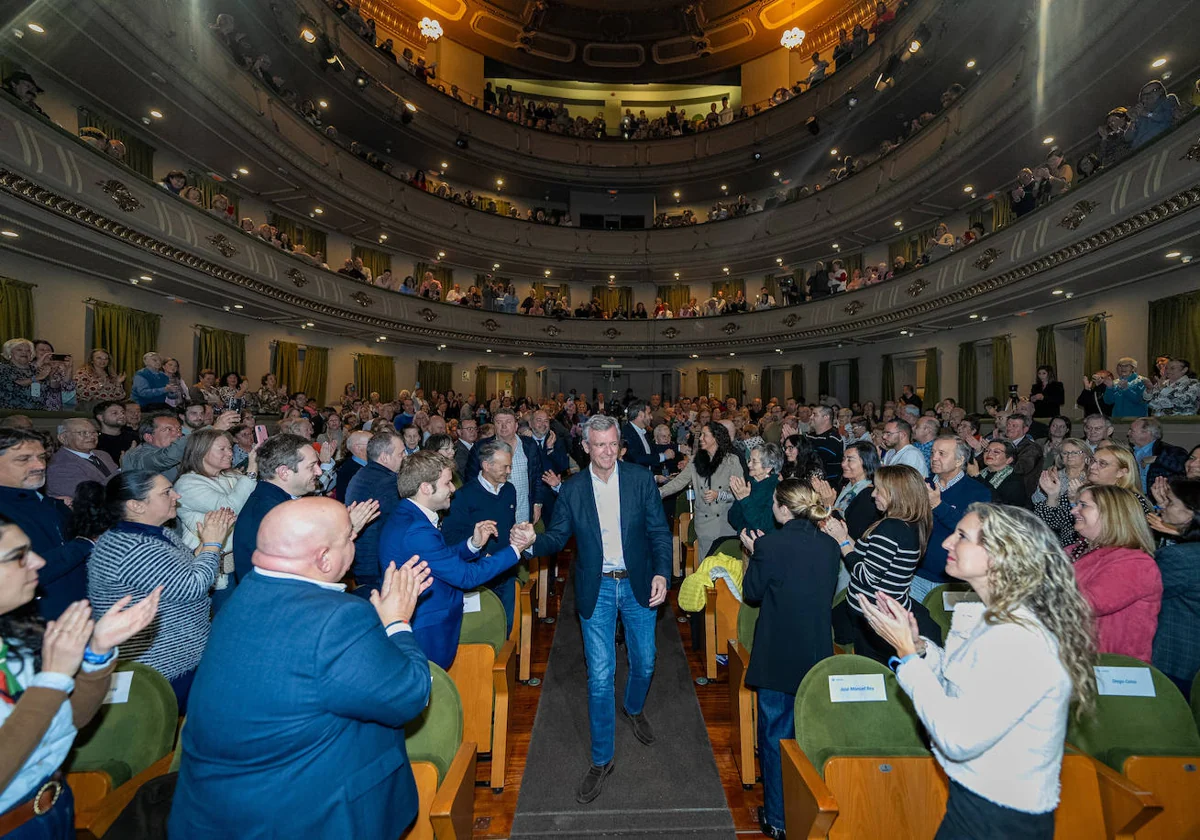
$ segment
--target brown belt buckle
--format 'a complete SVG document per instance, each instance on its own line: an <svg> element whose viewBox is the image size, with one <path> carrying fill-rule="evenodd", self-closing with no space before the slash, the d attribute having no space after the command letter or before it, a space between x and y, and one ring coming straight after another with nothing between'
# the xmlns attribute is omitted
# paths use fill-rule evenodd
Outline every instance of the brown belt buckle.
<svg viewBox="0 0 1200 840"><path fill-rule="evenodd" d="M61 795L63 790L63 783L55 779L50 779L41 786L33 798L33 812L35 816L41 816L49 813L57 802ZM48 793L52 796L48 804L43 806L43 797Z"/></svg>

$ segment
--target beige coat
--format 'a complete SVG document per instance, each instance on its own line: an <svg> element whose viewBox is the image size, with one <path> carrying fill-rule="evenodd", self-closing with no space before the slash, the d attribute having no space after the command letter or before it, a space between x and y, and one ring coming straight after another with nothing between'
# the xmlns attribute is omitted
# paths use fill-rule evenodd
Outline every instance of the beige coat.
<svg viewBox="0 0 1200 840"><path fill-rule="evenodd" d="M690 484L695 492L694 513L693 520L698 541L699 559L707 557L712 544L721 537L736 534L728 522L728 513L734 500L730 488L730 479L734 476L745 477L736 452L730 452L722 460L714 474L707 479L700 477L693 469L694 458L677 476L660 488L660 493L664 498L684 489ZM711 503L704 501L704 492L711 489L719 491L719 498Z"/></svg>

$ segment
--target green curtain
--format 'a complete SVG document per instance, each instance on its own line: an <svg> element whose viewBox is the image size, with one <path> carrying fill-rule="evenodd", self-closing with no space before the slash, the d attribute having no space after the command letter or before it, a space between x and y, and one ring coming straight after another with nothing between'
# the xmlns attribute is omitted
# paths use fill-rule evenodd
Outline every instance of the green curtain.
<svg viewBox="0 0 1200 840"><path fill-rule="evenodd" d="M150 179L155 179L153 160L155 149L117 122L84 106L79 106L77 110L78 128L95 127L104 132L109 139L120 140L126 147L125 165L134 171Z"/></svg>
<svg viewBox="0 0 1200 840"><path fill-rule="evenodd" d="M488 366L484 365L477 365L475 373L475 395L478 404L484 404L487 399L487 386Z"/></svg>
<svg viewBox="0 0 1200 840"><path fill-rule="evenodd" d="M925 370L923 404L926 408L933 408L940 399L940 387L939 354L936 348L931 347L925 350Z"/></svg>
<svg viewBox="0 0 1200 840"><path fill-rule="evenodd" d="M1057 373L1055 326L1051 324L1037 328L1036 363L1039 367L1044 365L1053 368Z"/></svg>
<svg viewBox="0 0 1200 840"><path fill-rule="evenodd" d="M1200 366L1200 292L1190 292L1149 302L1148 333L1149 338L1148 357L1152 361L1157 355L1168 355L1185 359Z"/></svg>
<svg viewBox="0 0 1200 840"><path fill-rule="evenodd" d="M311 255L319 254L327 256L327 234L323 231L303 225L290 218L274 213L268 213L268 222L282 233L286 234L293 245L302 244L307 252Z"/></svg>
<svg viewBox="0 0 1200 840"><path fill-rule="evenodd" d="M632 311L634 305L632 288L627 286L613 287L602 285L592 286L592 297L599 300L602 309L612 313L618 308L623 308L627 314Z"/></svg>
<svg viewBox="0 0 1200 840"><path fill-rule="evenodd" d="M1105 368L1106 360L1106 324L1104 316L1097 315L1087 318L1084 329L1084 374L1089 376L1097 371Z"/></svg>
<svg viewBox="0 0 1200 840"><path fill-rule="evenodd" d="M958 363L958 404L969 413L975 413L977 404L978 371L975 342L963 342L959 344Z"/></svg>
<svg viewBox="0 0 1200 840"><path fill-rule="evenodd" d="M697 373L697 397L707 397L709 393L709 371L706 369L700 369Z"/></svg>
<svg viewBox="0 0 1200 840"><path fill-rule="evenodd" d="M306 345L304 354L303 373L300 382L300 388L307 396L310 401L315 401L317 405L324 407L327 389L329 348ZM279 382L284 382L276 377Z"/></svg>
<svg viewBox="0 0 1200 840"><path fill-rule="evenodd" d="M891 354L884 354L881 358L881 388L880 409L882 412L882 407L888 400L895 400L897 393L895 382L895 372Z"/></svg>
<svg viewBox="0 0 1200 840"><path fill-rule="evenodd" d="M202 207L211 209L213 197L218 194L224 195L229 201L234 211L234 219L238 218L239 202L238 196L228 181L216 181L206 174L195 170L188 170L187 180L189 184L198 188L202 196Z"/></svg>
<svg viewBox="0 0 1200 840"><path fill-rule="evenodd" d="M157 349L160 320L160 315L100 301L94 301L92 305L93 327L93 345L108 350L111 359L110 370L125 375L131 380L134 373L143 367L143 354Z"/></svg>
<svg viewBox="0 0 1200 840"><path fill-rule="evenodd" d="M690 286L677 284L668 286L658 285L656 292L656 297L661 298L671 311L674 316L681 308L687 304L690 298ZM652 310L649 314L653 315Z"/></svg>
<svg viewBox="0 0 1200 840"><path fill-rule="evenodd" d="M16 338L25 338L32 341L34 337L34 310L32 296L33 285L9 278L0 277L0 343Z"/></svg>
<svg viewBox="0 0 1200 840"><path fill-rule="evenodd" d="M902 239L894 240L889 243L889 265L894 263L896 256L904 256L910 266L927 251L929 243L932 239L936 226L924 230L906 233Z"/></svg>
<svg viewBox="0 0 1200 840"><path fill-rule="evenodd" d="M829 361L821 361L819 364L818 379L818 398L830 395Z"/></svg>
<svg viewBox="0 0 1200 840"><path fill-rule="evenodd" d="M245 376L246 366L245 334L204 326L200 326L197 360L197 371L210 368L216 371L219 383L227 372L235 372Z"/></svg>
<svg viewBox="0 0 1200 840"><path fill-rule="evenodd" d="M1012 223L1016 218L1007 195L1003 193L993 200L990 205L991 231L996 231Z"/></svg>
<svg viewBox="0 0 1200 840"><path fill-rule="evenodd" d="M1012 381L1012 356L1011 341L1009 336L1000 336L992 339L992 396L1003 404L1007 399L1008 389Z"/></svg>
<svg viewBox="0 0 1200 840"><path fill-rule="evenodd" d="M769 402L772 397L772 385L771 368L763 366L760 376L760 397L764 406Z"/></svg>
<svg viewBox="0 0 1200 840"><path fill-rule="evenodd" d="M418 289L426 272L431 272L441 284L441 296L443 300L453 284L453 270L439 261L434 263L416 262L414 266L414 275Z"/></svg>
<svg viewBox="0 0 1200 840"><path fill-rule="evenodd" d="M849 360L849 403L859 402L859 362L858 358L853 358Z"/></svg>
<svg viewBox="0 0 1200 840"><path fill-rule="evenodd" d="M377 250L358 245L352 245L352 257L357 257L362 259L364 267L370 271L372 278L378 277L386 270L391 270L391 255Z"/></svg>
<svg viewBox="0 0 1200 840"><path fill-rule="evenodd" d="M719 291L723 291L726 299L731 300L735 299L739 291L745 295L745 279L726 279L722 281L714 281L712 284L712 296L716 296Z"/></svg>
<svg viewBox="0 0 1200 840"><path fill-rule="evenodd" d="M757 289L753 290L752 298L752 302L756 302L761 289L765 287L769 295L774 298L778 304L782 305L783 302L779 300L779 295L778 282L774 274L768 274L764 276L761 286Z"/></svg>
<svg viewBox="0 0 1200 840"><path fill-rule="evenodd" d="M741 404L744 398L744 372L740 369L731 369L727 372L729 381L728 386L729 396L733 396Z"/></svg>
<svg viewBox="0 0 1200 840"><path fill-rule="evenodd" d="M302 389L302 381L299 375L299 345L291 342L276 341L271 367L271 372L275 375L278 386L292 393Z"/></svg>
<svg viewBox="0 0 1200 840"><path fill-rule="evenodd" d="M436 390L444 394L453 387L452 366L451 362L444 362L424 360L417 360L417 379L427 395Z"/></svg>
<svg viewBox="0 0 1200 840"><path fill-rule="evenodd" d="M514 372L513 383L513 397L518 400L527 396L527 369L524 367L520 367Z"/></svg>
<svg viewBox="0 0 1200 840"><path fill-rule="evenodd" d="M373 392L379 392L382 402L388 402L395 398L395 375L394 358L390 356L362 353L357 355L355 370L355 382L358 393L366 397Z"/></svg>
<svg viewBox="0 0 1200 840"><path fill-rule="evenodd" d="M804 370L802 365L796 364L791 365L791 397L799 403L804 403Z"/></svg>

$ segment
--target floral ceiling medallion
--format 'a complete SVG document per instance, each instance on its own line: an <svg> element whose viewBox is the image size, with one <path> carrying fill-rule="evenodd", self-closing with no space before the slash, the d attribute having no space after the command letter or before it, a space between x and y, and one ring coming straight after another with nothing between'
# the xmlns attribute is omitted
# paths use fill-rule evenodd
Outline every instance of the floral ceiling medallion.
<svg viewBox="0 0 1200 840"><path fill-rule="evenodd" d="M218 233L207 237L207 241L219 252L225 257L229 258L237 254L238 250L230 240L222 234Z"/></svg>
<svg viewBox="0 0 1200 840"><path fill-rule="evenodd" d="M849 301L843 308L843 311L848 315L852 316L858 313L862 309L864 308L864 304L860 300Z"/></svg>
<svg viewBox="0 0 1200 840"><path fill-rule="evenodd" d="M1002 253L1001 249L993 248L986 248L981 255L973 264L977 269L984 270L988 268L999 258Z"/></svg>
<svg viewBox="0 0 1200 840"><path fill-rule="evenodd" d="M121 181L113 179L104 181L97 181L96 183L117 205L122 211L131 212L140 208L142 204Z"/></svg>
<svg viewBox="0 0 1200 840"><path fill-rule="evenodd" d="M1070 212L1060 221L1059 225L1070 230L1076 230L1081 224L1086 216L1095 210L1100 205L1096 202L1085 200L1080 200L1075 204Z"/></svg>
<svg viewBox="0 0 1200 840"><path fill-rule="evenodd" d="M310 282L307 277L303 272L296 268L289 268L285 275L294 283L297 288L302 288Z"/></svg>
<svg viewBox="0 0 1200 840"><path fill-rule="evenodd" d="M373 305L373 299L363 292L359 291L350 296L351 298L357 302L363 307L369 307Z"/></svg>
<svg viewBox="0 0 1200 840"><path fill-rule="evenodd" d="M604 330L603 334L610 339L614 339L621 335L621 331L614 327L610 327Z"/></svg>
<svg viewBox="0 0 1200 840"><path fill-rule="evenodd" d="M1190 146L1181 159L1186 159L1195 162L1200 162L1200 138L1197 142Z"/></svg>
<svg viewBox="0 0 1200 840"><path fill-rule="evenodd" d="M669 339L673 339L677 337L680 333L678 329L672 326L663 330L662 333L663 336Z"/></svg>
<svg viewBox="0 0 1200 840"><path fill-rule="evenodd" d="M799 316L793 313L785 317L782 322L785 326L790 328L795 326L796 323L800 320Z"/></svg>
<svg viewBox="0 0 1200 840"><path fill-rule="evenodd" d="M729 322L722 327L722 331L728 335L731 335L740 329L739 325L733 322Z"/></svg>
<svg viewBox="0 0 1200 840"><path fill-rule="evenodd" d="M495 332L500 328L500 324L492 318L489 318L482 322L482 326L490 332Z"/></svg>
<svg viewBox="0 0 1200 840"><path fill-rule="evenodd" d="M417 311L417 314L421 316L426 322L433 322L440 316L428 306Z"/></svg>
<svg viewBox="0 0 1200 840"><path fill-rule="evenodd" d="M919 296L930 284L928 280L921 278L915 280L909 284L906 290L908 295L915 297Z"/></svg>
<svg viewBox="0 0 1200 840"><path fill-rule="evenodd" d="M551 325L544 328L543 330L546 334L552 338L558 337L561 334L562 330L558 327L554 325Z"/></svg>

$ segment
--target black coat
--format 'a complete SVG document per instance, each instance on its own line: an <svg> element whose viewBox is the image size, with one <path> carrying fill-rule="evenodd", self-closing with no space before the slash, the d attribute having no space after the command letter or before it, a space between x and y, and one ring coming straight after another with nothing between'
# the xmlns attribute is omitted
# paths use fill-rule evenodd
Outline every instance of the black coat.
<svg viewBox="0 0 1200 840"><path fill-rule="evenodd" d="M992 503L1007 505L1032 510L1033 506L1031 498L1033 494L1026 494L1023 478L1015 470L996 488L992 489ZM991 488L990 483L986 479L986 474L982 472L975 478Z"/></svg>
<svg viewBox="0 0 1200 840"><path fill-rule="evenodd" d="M867 529L882 517L882 513L877 508L871 494L872 487L866 487L849 504L844 514L844 519L846 524L849 537L854 540L858 540Z"/></svg>
<svg viewBox="0 0 1200 840"><path fill-rule="evenodd" d="M778 530L758 538L743 581L743 598L750 605L761 605L746 681L749 686L794 694L804 676L818 662L832 654L832 601L835 595L841 558L837 542L806 519L792 519Z"/></svg>

